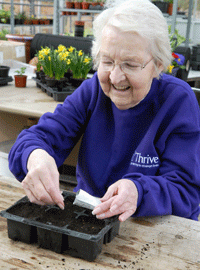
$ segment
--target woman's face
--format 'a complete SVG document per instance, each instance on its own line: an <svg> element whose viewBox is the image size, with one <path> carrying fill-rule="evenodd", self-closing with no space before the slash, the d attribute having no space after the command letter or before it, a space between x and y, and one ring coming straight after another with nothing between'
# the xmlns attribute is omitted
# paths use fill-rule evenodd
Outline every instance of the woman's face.
<svg viewBox="0 0 200 270"><path fill-rule="evenodd" d="M102 36L102 44L100 50L100 63L98 69L98 76L102 89L106 96L108 96L119 110L125 110L135 106L147 95L151 87L152 79L158 75L156 71L152 57L149 51L147 42L141 37L139 35L128 32L120 32L113 27L107 27L104 28ZM147 65L143 69L142 68L143 65ZM123 65L120 66L121 62Z"/></svg>

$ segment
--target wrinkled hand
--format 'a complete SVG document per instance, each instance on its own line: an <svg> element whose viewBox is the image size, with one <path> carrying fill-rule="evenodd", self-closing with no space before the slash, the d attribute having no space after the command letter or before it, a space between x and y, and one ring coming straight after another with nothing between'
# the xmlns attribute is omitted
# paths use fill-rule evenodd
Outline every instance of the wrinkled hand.
<svg viewBox="0 0 200 270"><path fill-rule="evenodd" d="M97 218L102 219L110 217L116 215L120 214L119 219L120 221L124 221L129 217L135 213L137 207L138 193L136 186L131 180L126 179L122 179L120 180L110 186L105 194L101 199L102 203L94 208L93 212L92 212Z"/></svg>
<svg viewBox="0 0 200 270"><path fill-rule="evenodd" d="M27 165L28 172L26 176L22 182L22 185L24 189L26 194L31 202L42 205L52 205L56 204L62 209L64 209L64 204L60 189L59 188L59 173L54 159L45 151L41 149L36 149L30 154Z"/></svg>

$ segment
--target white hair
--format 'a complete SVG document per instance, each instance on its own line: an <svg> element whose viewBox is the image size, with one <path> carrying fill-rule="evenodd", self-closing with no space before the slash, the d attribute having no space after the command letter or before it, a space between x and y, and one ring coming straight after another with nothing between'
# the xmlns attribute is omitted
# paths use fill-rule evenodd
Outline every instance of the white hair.
<svg viewBox="0 0 200 270"><path fill-rule="evenodd" d="M161 63L163 67L163 70L167 70L167 68L171 62L171 48L169 38L168 28L167 23L161 11L152 3L148 0L130 0L126 1L118 0L107 0L106 4L106 8L95 20L93 24L93 28L94 38L92 49L92 55L94 62L94 67L97 68L99 64L98 57L101 45L102 39L102 32L105 26L112 26L124 32L131 32L136 33L147 40L149 47L151 53L153 57L156 64Z"/></svg>

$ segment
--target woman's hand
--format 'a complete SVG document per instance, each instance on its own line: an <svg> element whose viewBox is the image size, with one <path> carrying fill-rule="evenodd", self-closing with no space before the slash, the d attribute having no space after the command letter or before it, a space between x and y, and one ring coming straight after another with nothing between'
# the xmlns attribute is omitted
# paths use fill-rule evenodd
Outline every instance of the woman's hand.
<svg viewBox="0 0 200 270"><path fill-rule="evenodd" d="M133 215L136 210L137 207L138 193L136 186L131 180L125 179L123 179L119 180L110 186L105 194L101 199L102 203L100 205L96 206L92 213L99 219L102 219L110 217L116 215L120 214L119 219L120 221L124 221L132 215Z"/></svg>
<svg viewBox="0 0 200 270"><path fill-rule="evenodd" d="M64 209L64 204L60 189L59 188L59 173L54 159L45 151L41 149L36 149L30 154L27 165L28 172L26 176L22 182L22 185L30 201L37 204L44 205L51 205L56 204L62 209Z"/></svg>

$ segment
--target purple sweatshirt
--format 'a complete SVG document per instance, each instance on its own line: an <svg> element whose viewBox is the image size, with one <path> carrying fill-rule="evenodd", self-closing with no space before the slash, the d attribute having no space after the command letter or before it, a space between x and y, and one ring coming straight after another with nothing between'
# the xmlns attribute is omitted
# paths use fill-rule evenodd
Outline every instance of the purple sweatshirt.
<svg viewBox="0 0 200 270"><path fill-rule="evenodd" d="M139 196L137 209L134 216L147 216L172 214L197 220L199 215L200 191L200 122L199 107L195 95L189 85L183 81L165 74L158 80L154 79L148 95L136 106L127 110L119 110L103 92L96 73L92 79L86 80L73 94L66 98L63 104L59 104L54 113L46 113L40 119L38 124L27 130L22 131L11 150L9 156L9 167L18 180L22 181L27 172L26 164L30 153L37 148L41 148L47 151L56 160L57 166L61 166L75 145L83 134L77 165L77 178L78 184L74 191L81 188L91 194L99 197L103 196L110 185L120 179L124 178L132 180L137 185Z"/></svg>

